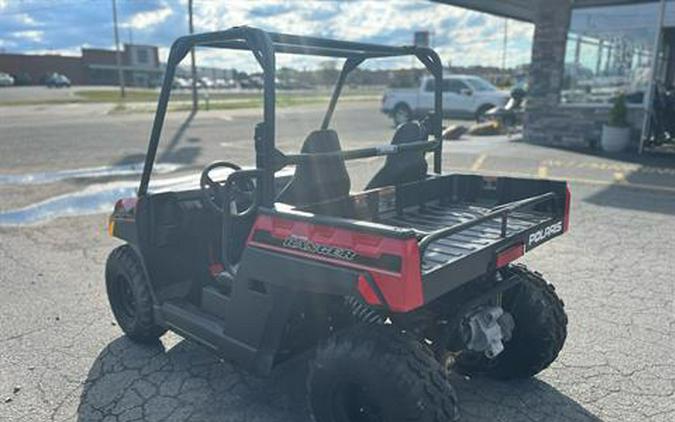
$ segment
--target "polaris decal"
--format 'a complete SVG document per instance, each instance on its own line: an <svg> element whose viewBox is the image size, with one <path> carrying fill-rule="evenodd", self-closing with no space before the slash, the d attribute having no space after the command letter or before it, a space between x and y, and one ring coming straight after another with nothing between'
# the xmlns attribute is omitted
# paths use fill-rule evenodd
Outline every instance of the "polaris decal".
<svg viewBox="0 0 675 422"><path fill-rule="evenodd" d="M331 246L318 244L308 239L293 235L292 235L283 240L283 246L291 249L295 249L310 253L322 255L333 258L336 258L349 261L352 261L358 256L353 250Z"/></svg>
<svg viewBox="0 0 675 422"><path fill-rule="evenodd" d="M544 228L538 230L530 234L528 238L528 243L527 245L528 249L532 248L561 233L563 229L562 221L557 222Z"/></svg>

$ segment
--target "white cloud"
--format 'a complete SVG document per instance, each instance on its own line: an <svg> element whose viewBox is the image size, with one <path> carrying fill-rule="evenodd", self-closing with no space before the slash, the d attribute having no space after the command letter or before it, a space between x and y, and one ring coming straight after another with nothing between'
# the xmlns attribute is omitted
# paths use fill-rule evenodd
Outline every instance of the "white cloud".
<svg viewBox="0 0 675 422"><path fill-rule="evenodd" d="M64 48L54 49L38 49L28 50L24 51L25 54L42 55L52 55L75 56L79 56L81 53L81 47L77 46L77 47Z"/></svg>
<svg viewBox="0 0 675 422"><path fill-rule="evenodd" d="M504 19L456 7L432 3L423 0L407 1L355 1L351 2L317 1L298 2L290 1L257 0L220 2L212 1L195 2L195 31L219 30L238 25L249 25L272 31L359 41L367 41L397 45L412 43L413 31L428 30L433 33L434 47L445 61L451 60L455 65L501 65L503 26ZM533 25L509 20L509 41L507 59L508 67L529 62ZM199 52L200 60L207 60L211 63L253 70L257 67L244 53L219 51L215 54L211 52ZM277 66L292 65L296 67L316 67L321 60L310 60L305 57L278 55ZM398 60L374 61L369 66L409 66L410 58Z"/></svg>
<svg viewBox="0 0 675 422"><path fill-rule="evenodd" d="M248 25L271 31L395 45L411 44L414 31L429 30L432 34L433 46L439 53L444 62L450 61L456 65L501 65L504 19L468 10L423 0L357 1L237 0L194 0L195 32L222 30L233 26ZM124 7L120 8L122 27L133 28L134 40L142 43L157 44L162 48L161 55L165 56L166 48L175 38L187 32L187 0L160 0L156 9L132 14L124 14ZM74 26L64 41L44 22L39 13L20 13L10 19L20 23L18 31L5 33L4 39L15 41L22 49L30 48L29 42L43 42L45 47L73 46L89 40L95 46L105 47L110 39L109 32L92 34ZM530 60L533 25L509 20L509 36L507 65L514 66ZM197 52L200 65L237 68L248 71L258 71L258 65L248 52L219 51L202 49ZM279 54L277 58L277 67L287 66L314 68L327 59ZM363 66L374 67L387 67L410 66L410 58L369 61ZM101 7L97 2L86 1L83 5L77 18L87 19L88 8ZM0 7L14 7L14 2L0 0ZM96 19L105 19L105 25L109 24L109 14Z"/></svg>
<svg viewBox="0 0 675 422"><path fill-rule="evenodd" d="M33 42L41 42L43 38L44 32L37 30L26 30L24 31L18 31L13 33L12 36L16 38L27 40Z"/></svg>
<svg viewBox="0 0 675 422"><path fill-rule="evenodd" d="M0 39L0 49L11 48L13 48L17 46L16 42Z"/></svg>
<svg viewBox="0 0 675 422"><path fill-rule="evenodd" d="M127 24L127 26L140 30L155 26L164 22L167 18L173 14L172 8L167 7L163 7L163 8L151 11L141 12L137 13L131 18Z"/></svg>
<svg viewBox="0 0 675 422"><path fill-rule="evenodd" d="M30 26L34 26L38 25L38 22L29 15L25 13L23 13L16 16L16 20L22 24L25 25Z"/></svg>

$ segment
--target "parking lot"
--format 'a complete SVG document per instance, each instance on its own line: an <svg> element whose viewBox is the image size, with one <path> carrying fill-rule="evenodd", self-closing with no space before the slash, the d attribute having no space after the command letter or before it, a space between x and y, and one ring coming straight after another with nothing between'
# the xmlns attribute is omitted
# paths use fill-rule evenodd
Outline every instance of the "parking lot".
<svg viewBox="0 0 675 422"><path fill-rule="evenodd" d="M308 421L304 397L304 360L284 364L267 379L256 378L194 344L169 333L158 346L140 346L127 341L115 324L104 293L103 268L107 254L119 242L106 236L105 223L112 196L133 193L153 117L147 113L110 114L110 106L100 103L0 108L0 308L0 420L23 421L43 420L120 421L142 420L239 421ZM445 170L570 180L573 201L570 233L532 252L524 261L554 283L565 302L570 322L566 346L554 365L532 380L504 383L478 378L450 377L459 395L463 421L672 421L675 417L675 361L673 357L675 321L675 265L671 253L675 238L675 157L603 156L526 144L516 137L477 138L444 143ZM255 123L260 120L259 110L172 113L164 131L157 180L171 180L197 173L207 163L221 158L247 165L253 160L252 137ZM377 102L349 102L338 109L335 125L344 148L389 142L394 130L389 120L378 112ZM278 116L280 149L296 151L307 133L319 125L323 108L314 104L280 109ZM360 188L381 163L376 159L351 166L354 190Z"/></svg>

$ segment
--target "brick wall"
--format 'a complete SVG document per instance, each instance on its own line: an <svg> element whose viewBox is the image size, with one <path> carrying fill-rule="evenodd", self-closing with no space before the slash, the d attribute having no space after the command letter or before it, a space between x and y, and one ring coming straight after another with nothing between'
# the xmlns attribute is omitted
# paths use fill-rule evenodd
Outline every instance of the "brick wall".
<svg viewBox="0 0 675 422"><path fill-rule="evenodd" d="M116 65L116 52L112 50L82 48L82 60L84 64L91 64Z"/></svg>
<svg viewBox="0 0 675 422"><path fill-rule="evenodd" d="M86 84L86 78L80 57L73 57L53 55L32 55L10 54L0 54L0 71L15 75L27 73L31 78L33 84L40 84L45 75L55 72L63 74L69 78L73 84Z"/></svg>

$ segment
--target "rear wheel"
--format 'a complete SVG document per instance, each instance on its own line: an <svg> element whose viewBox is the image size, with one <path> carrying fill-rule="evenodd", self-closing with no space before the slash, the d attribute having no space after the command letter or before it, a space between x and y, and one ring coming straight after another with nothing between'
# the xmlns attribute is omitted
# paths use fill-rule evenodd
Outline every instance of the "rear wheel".
<svg viewBox="0 0 675 422"><path fill-rule="evenodd" d="M154 322L153 308L153 301L149 289L149 285L138 256L129 245L123 245L113 250L108 258L106 266L106 285L108 297L113 313L119 325L126 335L135 341L143 343L153 343L167 330Z"/></svg>
<svg viewBox="0 0 675 422"><path fill-rule="evenodd" d="M442 422L458 420L457 400L454 391L444 375L442 368L425 347L410 336L401 333L390 325L370 325L356 326L333 336L318 347L315 360L311 364L307 382L310 408L315 422L396 422L401 421Z"/></svg>
<svg viewBox="0 0 675 422"><path fill-rule="evenodd" d="M481 354L470 352L463 352L457 356L453 369L466 375L481 374L500 379L526 378L533 376L549 366L556 359L564 344L567 333L567 317L564 310L564 303L556 294L554 286L548 283L539 273L530 271L524 265L516 265L509 268L510 273L521 278L521 283L504 293L501 306L514 317L515 325L511 340L504 344L504 351L491 361Z"/></svg>
<svg viewBox="0 0 675 422"><path fill-rule="evenodd" d="M392 117L397 127L412 120L412 112L410 108L407 104L400 103L395 106L393 110Z"/></svg>

